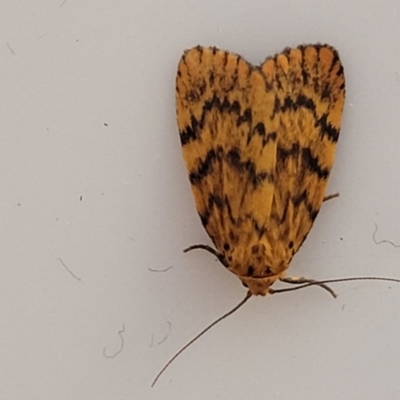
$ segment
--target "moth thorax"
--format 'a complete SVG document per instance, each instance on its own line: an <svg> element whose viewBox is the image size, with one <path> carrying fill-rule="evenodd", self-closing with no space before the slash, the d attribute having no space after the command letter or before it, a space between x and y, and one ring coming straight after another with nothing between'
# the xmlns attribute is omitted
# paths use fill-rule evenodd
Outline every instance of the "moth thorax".
<svg viewBox="0 0 400 400"><path fill-rule="evenodd" d="M289 263L288 254L284 247L277 242L273 247L267 242L258 241L257 243L250 243L245 246L239 246L226 254L226 258L228 262L228 268L240 278L245 286L255 295L266 295L270 286L278 279L282 276L283 272L287 269Z"/></svg>

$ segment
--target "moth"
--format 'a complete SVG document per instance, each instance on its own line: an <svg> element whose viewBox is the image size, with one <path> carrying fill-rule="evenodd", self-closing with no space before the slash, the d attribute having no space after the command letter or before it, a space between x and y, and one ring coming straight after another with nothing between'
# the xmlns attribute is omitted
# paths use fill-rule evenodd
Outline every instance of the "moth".
<svg viewBox="0 0 400 400"><path fill-rule="evenodd" d="M360 280L376 280L400 282L400 279L379 277L351 277L319 281L303 278L286 278L285 274L293 257L307 237L323 202L338 195L325 196L325 190L332 167L340 129L345 97L345 80L343 67L337 51L331 45L315 44L288 48L276 55L268 58L259 66L253 66L238 55L213 47L195 47L185 51L179 62L176 80L176 101L177 119L182 150L197 210L203 225L215 247L199 244L184 250L203 249L215 255L225 268L236 275L248 289L246 297L235 307L212 323L181 348L164 366L153 381L152 387L168 367L184 350L215 325L241 307L250 297L288 291L313 285L320 286L336 296L327 283ZM298 285L293 288L271 289L277 280Z"/></svg>
<svg viewBox="0 0 400 400"><path fill-rule="evenodd" d="M292 258L306 238L320 209L335 155L345 98L345 81L343 67L337 51L329 45L304 45L293 49L287 48L281 53L267 59L259 66L253 66L238 55L212 47L196 47L186 51L179 62L176 83L176 101L177 119L182 149L197 210L203 225L216 248L200 245L189 248L203 248L214 254L228 270L237 275L252 295L266 295L275 281L284 278Z"/></svg>

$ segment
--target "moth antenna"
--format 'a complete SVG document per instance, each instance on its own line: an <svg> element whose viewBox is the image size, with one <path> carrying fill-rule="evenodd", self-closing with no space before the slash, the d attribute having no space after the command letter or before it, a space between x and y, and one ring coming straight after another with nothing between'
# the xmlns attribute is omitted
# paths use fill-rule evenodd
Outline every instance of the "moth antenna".
<svg viewBox="0 0 400 400"><path fill-rule="evenodd" d="M214 255L214 256L219 257L222 255L210 246L201 244L196 244L198 245L193 245L188 247L183 250L184 253L186 253L192 250L197 249L202 249L207 251Z"/></svg>
<svg viewBox="0 0 400 400"><path fill-rule="evenodd" d="M192 339L175 354L165 365L160 371L152 382L151 387L155 387L154 386L160 377L165 371L180 354L196 341L214 326L232 314L245 304L249 299L252 295L249 291L243 300L231 310L220 317L213 322L204 329Z"/></svg>
<svg viewBox="0 0 400 400"><path fill-rule="evenodd" d="M216 250L210 246L201 244L196 244L198 245L193 245L183 250L184 253L186 253L192 250L198 249L202 249L207 251L213 255L226 267L228 267L228 265L223 255Z"/></svg>
<svg viewBox="0 0 400 400"><path fill-rule="evenodd" d="M325 282L313 280L314 279L302 278L304 277L300 278L280 278L280 282L281 281L285 283L301 285L313 283L313 284L318 286L324 289L329 292L332 296L332 297L337 298L337 294L327 285L326 286ZM279 289L275 290L271 288L269 290L270 295L271 294L275 294L278 290L278 294L281 290L285 290L283 289ZM293 291L296 288L292 288Z"/></svg>
<svg viewBox="0 0 400 400"><path fill-rule="evenodd" d="M286 283L291 283L296 284L297 282L300 286L292 288L277 289L275 290L270 289L270 293L272 294L292 291L302 289L311 286L316 286L314 285L320 286L332 293L333 291L327 286L324 285L328 283L346 282L350 281L369 280L373 280L393 282L400 283L400 279L393 278L377 277L351 277L347 278L329 279L321 281L309 280L305 279L301 282L292 281L292 282L287 281ZM336 294L333 296L336 297Z"/></svg>

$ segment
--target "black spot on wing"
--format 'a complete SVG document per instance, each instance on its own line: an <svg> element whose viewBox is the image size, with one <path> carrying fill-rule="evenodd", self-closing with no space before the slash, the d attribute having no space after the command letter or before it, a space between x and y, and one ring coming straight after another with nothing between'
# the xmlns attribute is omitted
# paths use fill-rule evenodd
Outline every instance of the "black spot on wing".
<svg viewBox="0 0 400 400"><path fill-rule="evenodd" d="M265 272L264 271L265 276L269 276L273 274L271 267L267 266L269 267L266 267Z"/></svg>
<svg viewBox="0 0 400 400"><path fill-rule="evenodd" d="M247 269L247 273L246 275L250 277L254 275L254 268L251 264L250 267L249 265Z"/></svg>

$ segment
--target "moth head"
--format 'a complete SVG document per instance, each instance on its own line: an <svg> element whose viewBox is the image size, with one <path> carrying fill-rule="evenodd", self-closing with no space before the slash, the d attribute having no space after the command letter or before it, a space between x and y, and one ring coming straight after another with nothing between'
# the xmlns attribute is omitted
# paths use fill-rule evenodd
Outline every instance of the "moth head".
<svg viewBox="0 0 400 400"><path fill-rule="evenodd" d="M275 281L284 276L283 272L282 274L276 275L269 277L261 278L263 277L257 278L243 276L239 276L244 286L248 288L252 295L259 295L264 296L268 294L270 286L272 286Z"/></svg>
<svg viewBox="0 0 400 400"><path fill-rule="evenodd" d="M252 245L238 247L233 249L225 254L226 265L230 271L237 275L242 282L249 290L254 295L261 295L265 296L268 292L271 285L277 280L284 277L284 271L288 268L290 260L288 253L282 245L282 249L277 242L273 248L267 243L258 242Z"/></svg>

